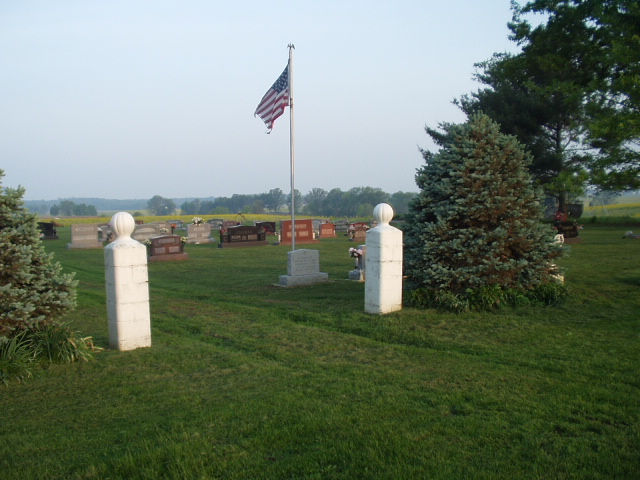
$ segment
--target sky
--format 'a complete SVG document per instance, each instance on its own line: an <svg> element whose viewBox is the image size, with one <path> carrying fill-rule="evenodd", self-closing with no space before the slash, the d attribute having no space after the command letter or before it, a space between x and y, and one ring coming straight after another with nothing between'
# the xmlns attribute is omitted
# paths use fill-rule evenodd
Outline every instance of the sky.
<svg viewBox="0 0 640 480"><path fill-rule="evenodd" d="M276 122L271 135L253 111L287 64L290 44L294 44L293 66L295 188L304 194L313 188L346 190L367 185L387 192L418 191L413 177L423 161L419 148L436 150L423 128L445 122L462 123L466 118L451 101L482 87L473 80L474 64L489 59L493 53L518 50L509 39L510 0L390 0L254 1L225 2L217 0L1 0L0 5L0 169L4 170L3 187L26 187L25 200L51 200L66 198L148 199L155 195L171 198L223 196L263 193L275 188L290 193L289 108Z"/></svg>

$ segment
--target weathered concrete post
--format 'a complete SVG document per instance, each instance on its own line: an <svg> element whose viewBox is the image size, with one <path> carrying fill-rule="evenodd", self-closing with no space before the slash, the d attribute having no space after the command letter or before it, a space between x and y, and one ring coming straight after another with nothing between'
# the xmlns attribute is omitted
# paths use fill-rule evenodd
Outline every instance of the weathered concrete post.
<svg viewBox="0 0 640 480"><path fill-rule="evenodd" d="M109 225L117 238L104 249L109 338L110 347L122 351L151 346L150 316L147 261L147 251L144 245L134 240L130 236L135 226L135 221L129 213L123 212L114 213Z"/></svg>
<svg viewBox="0 0 640 480"><path fill-rule="evenodd" d="M368 231L366 236L365 279L365 313L384 314L402 309L402 288L403 236L402 231L388 224L393 217L393 210L390 205L383 203L376 206L373 213L378 225Z"/></svg>

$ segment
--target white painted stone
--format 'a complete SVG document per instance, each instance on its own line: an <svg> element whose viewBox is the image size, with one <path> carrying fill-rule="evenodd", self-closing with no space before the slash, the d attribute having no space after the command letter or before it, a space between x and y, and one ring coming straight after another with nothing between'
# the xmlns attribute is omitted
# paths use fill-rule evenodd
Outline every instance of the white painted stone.
<svg viewBox="0 0 640 480"><path fill-rule="evenodd" d="M105 272L109 334L110 347L122 351L151 346L151 336L148 279L147 260L147 251L144 245L131 238L131 234L134 230L135 222L132 216L125 212L118 212L111 218L110 225L116 237L115 241L105 247Z"/></svg>
<svg viewBox="0 0 640 480"><path fill-rule="evenodd" d="M402 310L402 288L403 236L402 231L388 224L393 217L393 210L390 205L382 203L376 206L373 213L378 225L367 232L366 243L365 269L366 273L365 282L365 313L382 314Z"/></svg>

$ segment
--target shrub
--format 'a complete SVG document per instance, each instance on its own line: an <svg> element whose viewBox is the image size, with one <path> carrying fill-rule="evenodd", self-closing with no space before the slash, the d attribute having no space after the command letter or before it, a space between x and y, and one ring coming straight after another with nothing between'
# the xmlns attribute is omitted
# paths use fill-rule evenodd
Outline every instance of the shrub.
<svg viewBox="0 0 640 480"><path fill-rule="evenodd" d="M6 385L12 380L16 380L20 382L31 376L31 365L34 359L35 353L31 340L26 331L17 333L10 338L0 336L0 381Z"/></svg>
<svg viewBox="0 0 640 480"><path fill-rule="evenodd" d="M503 289L497 286L491 286L478 289L468 289L464 292L456 293L446 290L439 290L423 288L416 289L409 292L409 303L416 308L431 308L459 313L463 313L473 310L490 310L505 307L542 306L551 306L556 307L562 305L568 297L568 289L563 285L556 282L546 282L528 291L513 289Z"/></svg>
<svg viewBox="0 0 640 480"><path fill-rule="evenodd" d="M29 332L32 337L32 342L37 356L51 363L70 363L81 360L88 361L91 357L90 349L93 347L90 342L90 337L80 338L78 332L73 330L69 324L63 323L57 323L41 328L37 328Z"/></svg>

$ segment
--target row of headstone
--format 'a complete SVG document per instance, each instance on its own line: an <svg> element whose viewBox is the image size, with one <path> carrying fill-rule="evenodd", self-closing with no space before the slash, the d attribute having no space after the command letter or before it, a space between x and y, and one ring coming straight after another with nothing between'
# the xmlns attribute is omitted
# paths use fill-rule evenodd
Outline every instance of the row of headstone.
<svg viewBox="0 0 640 480"><path fill-rule="evenodd" d="M71 243L67 244L67 248L103 248L103 243L113 240L111 229L108 223L102 224L95 224L77 224L71 226ZM314 220L296 220L296 243L317 243L316 230L320 238L330 238L336 236L336 225L332 223L318 223ZM153 238L165 235L173 234L178 225L184 225L174 220L167 222L160 222L136 224L130 237L141 243L147 243ZM202 244L212 242L211 233L215 223L202 223L197 225L190 222L187 226L187 244ZM285 244L291 244L291 220L284 220L280 222L281 236L281 242ZM256 226L271 234L275 233L276 222L256 222ZM41 229L44 233L45 238L58 238L54 229L50 228L53 224L42 223ZM220 232L226 234L229 228L239 226L237 221L225 220L220 225ZM266 239L256 239L261 242ZM234 243L229 240L224 243ZM250 241L257 241L253 237ZM361 239L357 235L355 239Z"/></svg>

